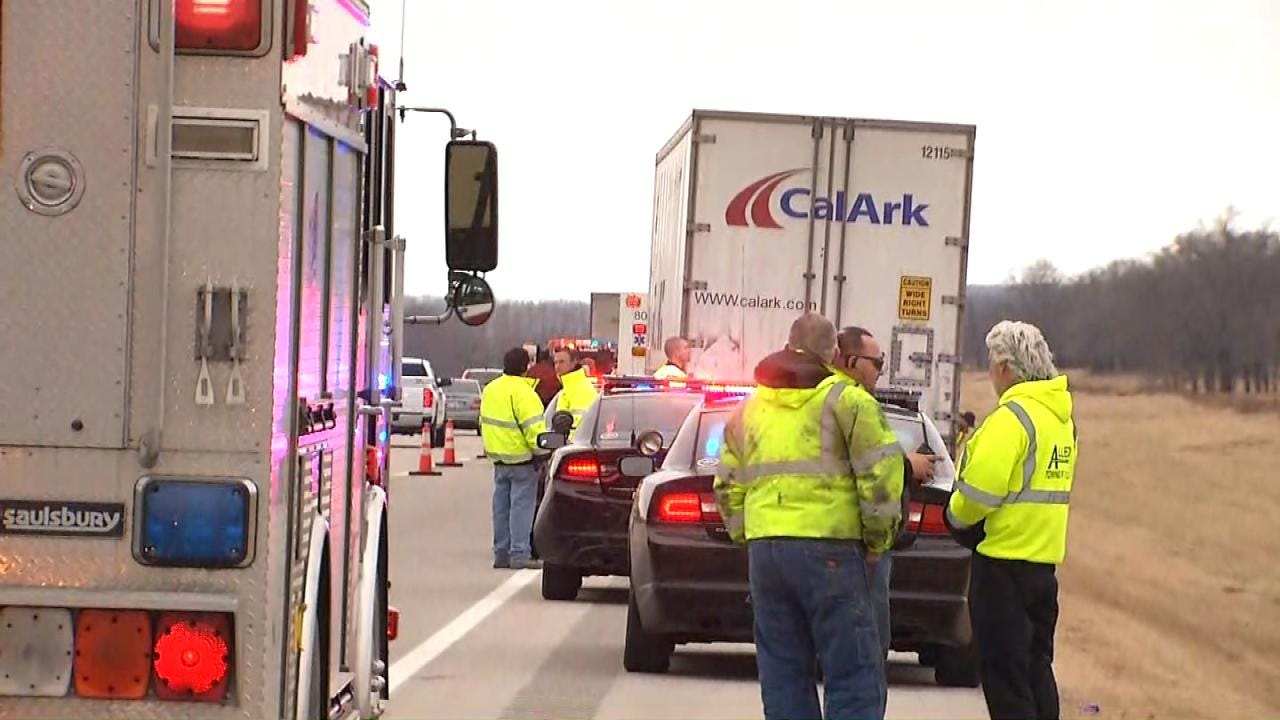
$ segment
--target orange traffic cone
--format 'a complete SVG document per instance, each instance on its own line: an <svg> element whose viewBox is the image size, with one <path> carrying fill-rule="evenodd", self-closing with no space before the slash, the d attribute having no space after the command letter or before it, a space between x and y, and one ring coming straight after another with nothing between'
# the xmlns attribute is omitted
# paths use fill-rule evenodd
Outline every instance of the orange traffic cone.
<svg viewBox="0 0 1280 720"><path fill-rule="evenodd" d="M446 420L443 459L439 465L443 467L462 467L464 463L458 462L455 451L454 426L452 420Z"/></svg>
<svg viewBox="0 0 1280 720"><path fill-rule="evenodd" d="M438 471L434 470L433 465L431 438L432 433L429 424L424 421L419 466L417 471L412 471L408 474L412 476L438 476L442 474Z"/></svg>

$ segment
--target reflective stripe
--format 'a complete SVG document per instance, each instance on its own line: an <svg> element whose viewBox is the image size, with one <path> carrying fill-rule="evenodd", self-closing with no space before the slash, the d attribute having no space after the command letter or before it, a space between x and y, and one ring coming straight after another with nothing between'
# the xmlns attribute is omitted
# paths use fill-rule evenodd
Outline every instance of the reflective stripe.
<svg viewBox="0 0 1280 720"><path fill-rule="evenodd" d="M783 461L753 464L741 469L739 475L741 483L752 484L762 478L779 475L843 475L847 473L848 466L843 461L828 459L815 460Z"/></svg>
<svg viewBox="0 0 1280 720"><path fill-rule="evenodd" d="M895 517L901 515L901 504L889 501L879 503L861 503L860 507L864 516L877 517Z"/></svg>
<svg viewBox="0 0 1280 720"><path fill-rule="evenodd" d="M945 512L947 520L948 520L951 526L958 530L963 530L971 527L976 523L967 523L962 521L953 514L948 504Z"/></svg>
<svg viewBox="0 0 1280 720"><path fill-rule="evenodd" d="M989 493L974 486L962 480L957 480L957 488L964 497L986 507L994 509L999 507L1005 502L1006 498ZM1008 497L1012 497L1011 493Z"/></svg>
<svg viewBox="0 0 1280 720"><path fill-rule="evenodd" d="M845 447L840 429L839 420L836 413L839 400L844 390L848 387L848 382L838 381L832 385L824 400L821 418L821 446L820 457L828 460L833 458L840 459L837 448Z"/></svg>
<svg viewBox="0 0 1280 720"><path fill-rule="evenodd" d="M851 464L855 472L866 473L874 469L875 465L886 458L899 456L903 453L901 446L896 440L873 449L851 460Z"/></svg>
<svg viewBox="0 0 1280 720"><path fill-rule="evenodd" d="M1023 490L1030 490L1031 481L1035 473L1037 460L1037 437L1035 427L1027 412L1016 402L1011 401L1005 405L1015 414L1029 438L1029 445L1023 465Z"/></svg>
<svg viewBox="0 0 1280 720"><path fill-rule="evenodd" d="M1024 503L1047 504L1069 504L1070 495L1070 491L1028 490L1024 490L1016 495L1010 496L1007 500L1008 504Z"/></svg>
<svg viewBox="0 0 1280 720"><path fill-rule="evenodd" d="M525 430L532 425L543 420L542 412L537 414L529 417L519 422L519 424L510 426L521 430Z"/></svg>
<svg viewBox="0 0 1280 720"><path fill-rule="evenodd" d="M745 514L733 515L725 519L725 526L730 534L739 534L745 531Z"/></svg>
<svg viewBox="0 0 1280 720"><path fill-rule="evenodd" d="M498 419L487 416L483 416L479 419L485 424L503 428L517 430L521 429L520 425L512 421Z"/></svg>
<svg viewBox="0 0 1280 720"><path fill-rule="evenodd" d="M526 452L519 454L513 454L497 453L486 449L485 453L488 458L496 462L507 463L520 463L529 461L533 457L532 453Z"/></svg>

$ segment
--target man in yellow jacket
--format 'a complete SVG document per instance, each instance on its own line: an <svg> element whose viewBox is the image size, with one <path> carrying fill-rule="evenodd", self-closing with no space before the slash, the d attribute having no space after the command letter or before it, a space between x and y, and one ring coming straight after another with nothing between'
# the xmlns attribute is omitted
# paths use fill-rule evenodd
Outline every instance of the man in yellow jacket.
<svg viewBox="0 0 1280 720"><path fill-rule="evenodd" d="M786 349L765 358L756 368L757 392L740 406L728 423L714 493L732 540L748 544L750 586L764 715L769 720L822 718L813 665L816 656L823 665L827 718L880 718L887 693L884 664L872 608L871 565L893 545L900 524L904 466L901 447L876 401L865 389L830 370L836 351L836 331L828 319L807 313L793 323Z"/></svg>
<svg viewBox="0 0 1280 720"><path fill-rule="evenodd" d="M485 453L493 462L495 487L492 507L494 568L540 569L540 563L532 558L530 539L535 510L538 481L538 462L545 453L537 447L537 436L545 431L542 403L534 391L535 380L523 376L529 365L529 354L519 346L504 354L503 375L486 385L482 393L480 416L481 431Z"/></svg>
<svg viewBox="0 0 1280 720"><path fill-rule="evenodd" d="M598 394L592 381L585 368L574 363L571 353L566 349L556 350L554 357L554 365L562 386L560 391L548 406L547 413L548 417L559 411L569 412L573 417L573 428L576 429L586 411L595 400Z"/></svg>
<svg viewBox="0 0 1280 720"><path fill-rule="evenodd" d="M1005 321L996 325L986 337L990 376L1000 400L997 408L970 437L962 454L958 480L945 516L958 540L974 549L970 589L970 620L980 651L981 682L991 718L1058 720L1059 698L1052 667L1054 636L1058 613L1056 569L1065 557L1069 504L1078 456L1072 400L1065 377L1057 372L1048 346L1039 330L1030 324Z"/></svg>
<svg viewBox="0 0 1280 720"><path fill-rule="evenodd" d="M665 339L663 347L666 360L654 373L653 377L660 380L667 379L684 379L688 377L688 367L691 360L691 348L689 342L684 337L675 336Z"/></svg>

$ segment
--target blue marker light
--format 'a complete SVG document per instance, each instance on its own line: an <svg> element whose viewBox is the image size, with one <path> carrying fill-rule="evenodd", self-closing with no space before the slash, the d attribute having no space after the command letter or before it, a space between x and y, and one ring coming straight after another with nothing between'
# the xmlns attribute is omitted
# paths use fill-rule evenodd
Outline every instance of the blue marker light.
<svg viewBox="0 0 1280 720"><path fill-rule="evenodd" d="M250 552L252 511L254 488L247 480L217 481L172 480L148 478L140 496L137 528L139 558L144 564L181 567L223 568L241 566Z"/></svg>
<svg viewBox="0 0 1280 720"><path fill-rule="evenodd" d="M391 381L391 376L385 373L381 373L378 375L379 389L385 390L390 387Z"/></svg>
<svg viewBox="0 0 1280 720"><path fill-rule="evenodd" d="M719 458L723 444L723 438L725 427L724 423L720 423L711 429L704 446L704 457L711 458Z"/></svg>

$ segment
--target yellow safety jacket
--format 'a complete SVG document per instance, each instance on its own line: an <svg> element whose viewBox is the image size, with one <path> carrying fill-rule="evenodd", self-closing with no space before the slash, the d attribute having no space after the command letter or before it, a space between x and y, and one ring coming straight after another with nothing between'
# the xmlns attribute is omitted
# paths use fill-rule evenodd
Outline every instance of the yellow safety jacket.
<svg viewBox="0 0 1280 720"><path fill-rule="evenodd" d="M669 363L665 363L652 375L656 379L682 379L687 378L687 373L674 364Z"/></svg>
<svg viewBox="0 0 1280 720"><path fill-rule="evenodd" d="M1065 375L1050 380L1021 382L1004 393L996 410L972 433L963 451L958 479L947 510L948 523L956 530L965 531L982 522L985 535L975 550L989 557L1060 565L1065 556L1070 494L1078 459L1076 429L1072 416L1072 400Z"/></svg>
<svg viewBox="0 0 1280 720"><path fill-rule="evenodd" d="M542 403L533 388L537 381L532 378L504 374L486 385L482 393L480 413L481 431L485 454L496 463L513 464L528 462L536 455L545 454L537 445L537 436L545 430Z"/></svg>
<svg viewBox="0 0 1280 720"><path fill-rule="evenodd" d="M757 392L736 410L725 429L725 443L714 487L717 501L731 538L736 542L775 537L862 540L871 552L885 552L894 544L901 518L904 467L902 450L877 401L851 378L833 373L813 356L785 350L765 358L756 369Z"/></svg>
<svg viewBox="0 0 1280 720"><path fill-rule="evenodd" d="M598 394L592 381L584 369L579 368L560 377L562 389L558 395L556 406L556 411L567 411L573 415L573 428L576 429L586 411L595 400Z"/></svg>

